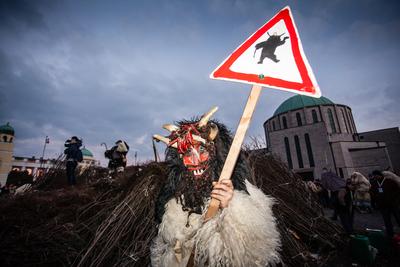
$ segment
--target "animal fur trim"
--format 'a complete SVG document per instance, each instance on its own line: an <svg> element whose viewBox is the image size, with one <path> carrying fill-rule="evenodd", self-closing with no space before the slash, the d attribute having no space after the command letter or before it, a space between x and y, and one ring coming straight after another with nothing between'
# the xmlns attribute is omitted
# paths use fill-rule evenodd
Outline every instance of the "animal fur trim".
<svg viewBox="0 0 400 267"><path fill-rule="evenodd" d="M155 239L151 248L151 256L152 266L185 267L189 258L194 243L196 244L195 257L196 266L231 266L236 267L273 265L279 262L280 237L272 211L273 199L267 196L260 190L246 181L246 185L249 195L245 192L235 190L233 198L228 207L224 209L216 216L207 223L203 223L203 215L193 214L188 218L188 213L183 211L180 204L173 199L166 204L166 210L159 228L158 235ZM181 255L175 255L177 241L179 241Z"/></svg>

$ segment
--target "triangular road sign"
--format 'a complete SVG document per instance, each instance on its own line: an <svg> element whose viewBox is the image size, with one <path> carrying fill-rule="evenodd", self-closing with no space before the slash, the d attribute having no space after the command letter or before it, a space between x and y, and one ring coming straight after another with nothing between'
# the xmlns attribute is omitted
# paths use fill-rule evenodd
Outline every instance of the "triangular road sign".
<svg viewBox="0 0 400 267"><path fill-rule="evenodd" d="M305 56L299 36L289 7L288 6L283 9L257 31L234 51L217 69L213 71L210 77L216 79L228 80L261 85L315 97L321 97L320 90L311 68Z"/></svg>

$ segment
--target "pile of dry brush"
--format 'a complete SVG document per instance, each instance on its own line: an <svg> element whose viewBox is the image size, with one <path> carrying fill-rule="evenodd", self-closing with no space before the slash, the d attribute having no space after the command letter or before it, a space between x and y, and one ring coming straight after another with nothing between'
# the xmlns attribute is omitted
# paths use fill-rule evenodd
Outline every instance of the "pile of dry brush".
<svg viewBox="0 0 400 267"><path fill-rule="evenodd" d="M157 226L154 221L155 200L164 182L168 169L164 163L150 163L137 167L128 167L124 173L108 180L107 169L87 169L78 178L79 187L71 188L65 186L66 179L62 165L50 172L34 186L32 191L20 196L0 198L0 266L147 266L149 262L149 246L157 231ZM248 157L253 175L251 182L257 185L266 193L275 197L278 201L274 208L282 240L282 258L285 264L291 266L327 266L336 260L345 243L343 236L342 229L325 218L321 208L314 197L306 189L301 179L288 171L283 164L273 158L262 153L250 153Z"/></svg>

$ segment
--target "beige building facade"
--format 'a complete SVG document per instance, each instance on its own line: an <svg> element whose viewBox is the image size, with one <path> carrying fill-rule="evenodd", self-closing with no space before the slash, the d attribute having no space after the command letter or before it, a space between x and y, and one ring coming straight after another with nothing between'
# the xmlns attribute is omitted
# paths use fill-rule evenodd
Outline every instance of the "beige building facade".
<svg viewBox="0 0 400 267"><path fill-rule="evenodd" d="M26 157L14 156L13 152L14 150L15 132L12 126L8 123L0 126L0 183L2 187L6 184L8 175L11 170L20 171L26 171L35 178L42 175L44 173L50 168L54 167L57 162L57 159L44 159L32 157ZM91 166L100 166L100 161L96 160L93 155L91 151L83 147L82 149L83 161L78 164L80 172Z"/></svg>
<svg viewBox="0 0 400 267"><path fill-rule="evenodd" d="M14 144L14 130L8 122L7 124L3 125L0 126L0 182L1 186L5 185L7 180L8 173L11 171L12 165L13 152Z"/></svg>
<svg viewBox="0 0 400 267"><path fill-rule="evenodd" d="M12 161L12 170L17 171L27 171L29 175L32 175L35 179L45 173L47 169L51 168L55 166L57 160L55 159L44 159L32 157L23 157L13 156Z"/></svg>
<svg viewBox="0 0 400 267"><path fill-rule="evenodd" d="M299 174L306 180L311 180L319 178L323 168L329 169L344 178L348 178L355 170L367 175L377 168L383 170L392 167L385 142L376 141L360 142L351 108L345 105L334 103L324 96L318 99L300 95L296 95L283 102L275 112L273 116L264 123L267 147L268 151L286 163L290 169Z"/></svg>
<svg viewBox="0 0 400 267"><path fill-rule="evenodd" d="M393 127L391 128L381 129L365 132L359 133L359 137L361 141L378 141L385 142L389 155L392 165L394 173L400 174L400 134L399 127Z"/></svg>

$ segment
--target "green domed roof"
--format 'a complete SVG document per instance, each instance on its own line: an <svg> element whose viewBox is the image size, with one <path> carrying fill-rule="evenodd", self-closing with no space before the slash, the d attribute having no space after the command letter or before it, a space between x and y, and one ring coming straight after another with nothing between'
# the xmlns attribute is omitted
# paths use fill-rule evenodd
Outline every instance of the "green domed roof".
<svg viewBox="0 0 400 267"><path fill-rule="evenodd" d="M93 156L92 152L87 149L85 147L81 149L83 157L84 156L89 157L93 157Z"/></svg>
<svg viewBox="0 0 400 267"><path fill-rule="evenodd" d="M7 124L0 126L0 133L4 134L8 134L14 136L14 131L13 127L10 126L8 121Z"/></svg>
<svg viewBox="0 0 400 267"><path fill-rule="evenodd" d="M316 98L302 95L296 95L292 97L291 97L283 102L276 110L274 113L274 116L283 113L293 110L299 109L304 107L308 107L320 105L331 105L335 104L332 101L325 97L321 96L320 98Z"/></svg>

